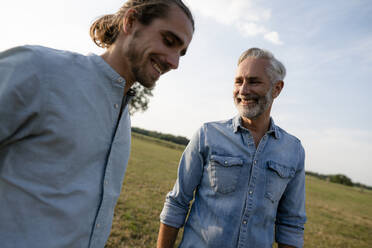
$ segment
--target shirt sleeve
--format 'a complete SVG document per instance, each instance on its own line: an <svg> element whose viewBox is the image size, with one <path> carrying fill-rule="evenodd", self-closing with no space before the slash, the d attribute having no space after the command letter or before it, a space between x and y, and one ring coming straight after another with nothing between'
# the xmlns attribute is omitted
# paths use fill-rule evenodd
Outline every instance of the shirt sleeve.
<svg viewBox="0 0 372 248"><path fill-rule="evenodd" d="M303 238L304 232L304 225L306 221L305 206L305 171L304 166L305 152L300 142L299 145L299 160L297 170L294 176L289 183L279 203L277 212L276 227L275 237L276 235L276 242L283 244L290 245L297 247L302 247L304 242Z"/></svg>
<svg viewBox="0 0 372 248"><path fill-rule="evenodd" d="M180 228L184 225L187 214L189 210L190 202L193 198L194 192L200 183L203 172L204 161L202 153L202 148L203 134L202 129L200 129L193 137L183 153L179 164L178 173L178 177L172 191L167 194L163 209L160 216L160 221L165 224L176 228Z"/></svg>
<svg viewBox="0 0 372 248"><path fill-rule="evenodd" d="M33 121L39 115L41 106L41 93L39 76L37 76L40 69L39 63L40 59L37 59L32 49L25 47L16 47L0 53L0 149L9 143L14 142L29 135L39 124Z"/></svg>

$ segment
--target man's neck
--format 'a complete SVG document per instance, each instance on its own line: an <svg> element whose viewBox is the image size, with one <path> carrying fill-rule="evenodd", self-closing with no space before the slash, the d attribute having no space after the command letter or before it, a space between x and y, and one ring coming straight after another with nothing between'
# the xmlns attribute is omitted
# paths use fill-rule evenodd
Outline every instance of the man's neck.
<svg viewBox="0 0 372 248"><path fill-rule="evenodd" d="M130 88L134 83L134 82L129 75L131 75L130 71L129 70L128 62L121 57L115 56L119 53L118 52L114 50L116 49L114 44L106 52L101 55L101 56L120 76L124 78L126 82L124 90L124 94L126 94Z"/></svg>
<svg viewBox="0 0 372 248"><path fill-rule="evenodd" d="M251 133L254 139L256 147L257 148L261 139L266 133L269 129L270 125L270 111L266 112L268 113L264 113L258 117L254 119L250 119L242 116L241 118L243 127L247 128Z"/></svg>

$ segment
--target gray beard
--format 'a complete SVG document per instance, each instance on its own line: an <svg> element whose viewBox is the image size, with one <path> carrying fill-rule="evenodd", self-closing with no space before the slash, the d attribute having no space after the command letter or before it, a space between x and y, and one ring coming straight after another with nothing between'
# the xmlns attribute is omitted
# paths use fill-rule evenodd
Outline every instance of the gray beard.
<svg viewBox="0 0 372 248"><path fill-rule="evenodd" d="M257 118L265 112L270 106L273 101L272 95L272 91L273 87L272 86L265 96L260 96L257 103L254 107L250 108L238 104L236 99L234 99L234 102L237 109L241 117L244 117L250 119L255 119Z"/></svg>

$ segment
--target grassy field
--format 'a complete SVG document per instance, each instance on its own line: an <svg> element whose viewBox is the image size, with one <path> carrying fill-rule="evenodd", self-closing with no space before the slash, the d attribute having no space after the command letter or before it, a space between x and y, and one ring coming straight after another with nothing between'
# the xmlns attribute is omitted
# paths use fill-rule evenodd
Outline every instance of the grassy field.
<svg viewBox="0 0 372 248"><path fill-rule="evenodd" d="M178 162L184 147L170 143L135 134L132 141L132 151L121 194L116 207L112 230L106 248L155 248L159 224L159 217L166 194L173 186L176 176ZM372 247L372 192L330 183L311 177L307 177L306 186L307 193L306 200L308 220L305 229L305 247L310 248L334 247L347 248L363 248Z"/></svg>

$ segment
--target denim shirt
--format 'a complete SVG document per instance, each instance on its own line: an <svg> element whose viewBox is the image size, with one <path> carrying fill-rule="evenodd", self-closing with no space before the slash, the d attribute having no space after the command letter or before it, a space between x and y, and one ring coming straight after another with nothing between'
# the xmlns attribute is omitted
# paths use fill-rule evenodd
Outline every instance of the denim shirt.
<svg viewBox="0 0 372 248"><path fill-rule="evenodd" d="M125 82L101 57L92 54L88 56L36 46L25 46L11 49L0 53L0 248L103 248L110 232L115 205L120 192L130 150L130 120L127 103L130 98L123 95Z"/></svg>
<svg viewBox="0 0 372 248"><path fill-rule="evenodd" d="M260 248L271 247L275 239L278 243L303 247L303 238L304 224L306 220L305 211L305 191L304 150L299 140L275 125L272 118L269 131L264 135L256 149L253 138L249 131L242 126L240 116L225 121L205 123L194 136L183 153L179 166L177 180L172 191L168 193L160 219L162 223L178 228L184 225L184 231L183 238L179 247L186 248L245 248L249 247ZM190 201L195 198L186 222Z"/></svg>

